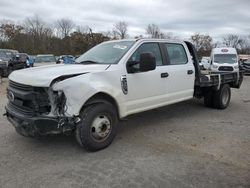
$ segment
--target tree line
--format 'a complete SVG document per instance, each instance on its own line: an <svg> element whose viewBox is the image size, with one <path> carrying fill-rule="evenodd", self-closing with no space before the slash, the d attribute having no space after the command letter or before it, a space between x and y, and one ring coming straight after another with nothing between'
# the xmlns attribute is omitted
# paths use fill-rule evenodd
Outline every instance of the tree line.
<svg viewBox="0 0 250 188"><path fill-rule="evenodd" d="M82 26L76 25L71 19L65 18L57 20L54 24L50 25L37 16L33 16L25 19L21 24L16 23L12 21L2 21L0 24L0 48L16 49L21 52L25 52L29 54L38 54L49 53L57 55L67 54L78 55L83 53L95 45L104 41L128 38L129 36L128 30L129 26L127 22L121 21L114 24L111 31L103 32L94 32L93 29L88 26ZM223 36L221 42L214 42L212 37L206 34L197 33L190 36L190 40L196 48L199 57L209 55L212 48L222 46L232 47L236 48L239 53L250 54L250 36L240 36L236 34L230 34ZM170 32L166 33L161 30L157 24L148 24L145 29L145 33L134 37L137 38L143 38L147 37L151 38L174 39L179 39L179 37Z"/></svg>

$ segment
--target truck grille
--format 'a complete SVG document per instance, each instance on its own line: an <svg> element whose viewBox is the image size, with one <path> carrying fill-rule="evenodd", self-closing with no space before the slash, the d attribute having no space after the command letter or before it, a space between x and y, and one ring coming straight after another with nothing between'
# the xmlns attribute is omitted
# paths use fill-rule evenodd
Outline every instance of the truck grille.
<svg viewBox="0 0 250 188"><path fill-rule="evenodd" d="M21 84L14 82L10 80L9 83L9 87L19 90L24 91L33 91L33 87L31 86Z"/></svg>
<svg viewBox="0 0 250 188"><path fill-rule="evenodd" d="M221 66L221 68L220 66L218 70L221 71L233 71L233 67L227 66Z"/></svg>
<svg viewBox="0 0 250 188"><path fill-rule="evenodd" d="M48 88L36 87L21 84L11 81L10 80L7 90L7 96L9 99L9 101L6 107L8 109L19 114L29 116L33 116L37 114L47 114L49 113L51 109L51 105L49 99L48 93L47 92Z"/></svg>
<svg viewBox="0 0 250 188"><path fill-rule="evenodd" d="M35 114L36 113L32 110L28 108L23 107L25 106L21 107L20 107L10 102L9 102L7 106L7 110L8 109L15 112L16 113L20 115L31 117L33 117Z"/></svg>

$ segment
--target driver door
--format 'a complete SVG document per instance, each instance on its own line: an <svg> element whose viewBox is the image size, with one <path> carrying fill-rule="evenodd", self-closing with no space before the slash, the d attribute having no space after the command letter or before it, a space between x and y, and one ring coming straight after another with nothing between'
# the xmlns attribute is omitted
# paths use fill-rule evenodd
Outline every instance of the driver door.
<svg viewBox="0 0 250 188"><path fill-rule="evenodd" d="M144 43L140 45L130 58L127 63L131 62L139 62L140 54L150 52L155 56L156 60L156 69L151 71L143 72L127 73L127 82L128 92L125 96L126 100L126 107L127 115L134 113L143 111L154 108L160 105L164 100L165 95L166 91L166 86L165 79L160 76L165 72L166 66L163 66L163 62L159 44L155 42L150 43ZM133 65L137 68L139 67L138 63L137 65Z"/></svg>

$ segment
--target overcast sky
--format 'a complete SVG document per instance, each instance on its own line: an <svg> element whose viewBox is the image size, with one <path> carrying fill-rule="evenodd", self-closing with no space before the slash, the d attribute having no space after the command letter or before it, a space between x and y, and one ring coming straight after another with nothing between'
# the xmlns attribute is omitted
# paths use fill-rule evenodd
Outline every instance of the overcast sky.
<svg viewBox="0 0 250 188"><path fill-rule="evenodd" d="M207 1L197 0L125 0L57 0L0 0L1 9L0 14L0 19L11 20L18 22L22 22L25 18L37 15L45 21L51 24L61 18L70 18L78 25L88 25L96 32L112 30L114 23L120 21L125 21L128 23L129 35L132 37L140 34L145 35L145 29L148 24L153 23L157 24L163 32L172 32L182 38L186 38L196 32L209 34L217 39L223 34L233 33L241 35L250 34L250 0L211 0Z"/></svg>

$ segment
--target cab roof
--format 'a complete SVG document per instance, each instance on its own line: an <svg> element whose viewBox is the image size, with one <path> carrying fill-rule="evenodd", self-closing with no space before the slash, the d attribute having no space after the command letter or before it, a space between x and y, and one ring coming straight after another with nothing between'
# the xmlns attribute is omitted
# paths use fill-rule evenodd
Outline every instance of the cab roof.
<svg viewBox="0 0 250 188"><path fill-rule="evenodd" d="M237 52L235 48L225 47L223 48L213 48L212 53L215 54L237 54Z"/></svg>
<svg viewBox="0 0 250 188"><path fill-rule="evenodd" d="M176 42L180 43L185 42L180 40L174 39L164 39L148 38L140 38L138 39L125 39L115 40L105 41L105 43L115 42L128 41L135 42L139 41L152 42Z"/></svg>

